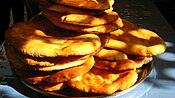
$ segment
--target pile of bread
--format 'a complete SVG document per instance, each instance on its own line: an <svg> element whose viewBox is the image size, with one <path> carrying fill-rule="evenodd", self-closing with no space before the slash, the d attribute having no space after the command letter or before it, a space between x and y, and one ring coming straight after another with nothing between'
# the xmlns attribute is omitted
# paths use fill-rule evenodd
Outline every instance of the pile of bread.
<svg viewBox="0 0 175 98"><path fill-rule="evenodd" d="M137 26L126 20L121 19L116 11L113 10L114 0L37 0L42 8L42 17L35 19L36 17L30 21L17 23L12 26L7 30L5 47L7 56L11 64L12 70L13 68L20 79L28 83L32 84L45 91L57 91L69 87L81 92L97 94L108 95L115 93L117 91L124 90L133 86L137 82L138 76L136 69L140 68L151 61L153 57L165 52L166 46L162 38L154 32L144 28Z"/></svg>

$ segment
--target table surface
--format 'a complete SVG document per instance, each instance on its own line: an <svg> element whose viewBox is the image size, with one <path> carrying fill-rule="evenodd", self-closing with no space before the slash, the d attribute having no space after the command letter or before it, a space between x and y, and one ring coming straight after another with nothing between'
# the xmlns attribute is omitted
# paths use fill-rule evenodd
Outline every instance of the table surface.
<svg viewBox="0 0 175 98"><path fill-rule="evenodd" d="M138 26L146 28L155 32L166 42L167 48L166 52L165 53L158 56L154 57L154 67L147 79L136 88L130 92L124 95L120 96L120 98L137 98L135 97L144 98L175 98L175 45L175 40L172 38L175 38L175 33L171 26L168 23L163 16L155 6L151 0L117 0L115 3L114 8L119 14L122 19L125 19L129 21ZM8 97L9 98L24 98L28 97L33 98L45 98L42 95L24 86L18 79L14 78L14 77L8 66L4 65L8 63L3 56L3 52L0 52L0 98L4 96Z"/></svg>

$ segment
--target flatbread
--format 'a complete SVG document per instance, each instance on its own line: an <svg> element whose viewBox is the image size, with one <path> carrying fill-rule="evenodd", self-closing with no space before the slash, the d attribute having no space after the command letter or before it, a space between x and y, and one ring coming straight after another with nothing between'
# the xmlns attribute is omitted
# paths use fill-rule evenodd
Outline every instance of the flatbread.
<svg viewBox="0 0 175 98"><path fill-rule="evenodd" d="M103 10L109 9L114 3L114 0L50 0L56 3L70 6L81 8L88 9Z"/></svg>
<svg viewBox="0 0 175 98"><path fill-rule="evenodd" d="M33 57L20 54L17 54L20 59L30 66L42 67L55 66L66 66L73 65L71 66L76 65L80 65L86 61L90 56L90 55L81 56L77 56L63 57L46 57L42 58L38 57Z"/></svg>
<svg viewBox="0 0 175 98"><path fill-rule="evenodd" d="M62 57L46 58L39 58L35 57L27 58L21 56L21 54L17 54L17 50L16 52L13 48L14 47L6 46L6 49L7 53L6 53L8 58L13 65L15 65L14 67L18 69L20 69L32 71L48 71L61 70L77 66L81 65L87 61L89 59L90 55L84 56L74 57L76 56L72 57Z"/></svg>
<svg viewBox="0 0 175 98"><path fill-rule="evenodd" d="M105 11L100 10L86 9L78 8L70 6L68 6L52 2L50 2L47 0L39 0L39 6L40 4L42 8L45 9L55 11L61 13L65 13L69 14L67 13L74 14L81 14L92 15L97 16L98 15L102 15L106 13L110 12L114 9L113 8L111 5L110 9L104 10Z"/></svg>
<svg viewBox="0 0 175 98"><path fill-rule="evenodd" d="M43 80L44 83L51 83L56 84L54 83L59 83L63 82L68 81L71 79L83 74L88 72L93 66L95 62L94 63L94 59L92 55L86 62L79 66L73 67L68 69L62 70L57 72L52 75L51 75Z"/></svg>
<svg viewBox="0 0 175 98"><path fill-rule="evenodd" d="M129 58L127 59L115 61L111 61L102 59L100 59L96 57L95 60L94 68L95 67L96 67L100 69L111 70L123 70L134 69L141 68L143 65L148 63L152 61L152 57L137 57L130 59Z"/></svg>
<svg viewBox="0 0 175 98"><path fill-rule="evenodd" d="M9 28L7 32L6 33L6 40L16 49L25 54L35 57L51 57L62 56L66 57L72 55L86 55L91 53L98 49L100 46L101 48L101 41L99 37L97 35L93 34L83 34L72 31L65 30L54 26L53 24L47 21L41 21L39 22L24 22L18 23Z"/></svg>
<svg viewBox="0 0 175 98"><path fill-rule="evenodd" d="M104 47L101 51L94 55L94 57L96 57L107 60L121 60L128 59L128 58L127 54L124 53L120 51L113 49L105 48Z"/></svg>
<svg viewBox="0 0 175 98"><path fill-rule="evenodd" d="M91 26L96 26L106 24L113 23L115 21L121 21L121 23L117 23L120 24L122 24L122 22L119 16L118 13L113 11L105 14L101 16L97 17L91 15L83 14L64 14L49 10L43 10L43 15L47 16L45 17L52 15L53 18L54 16L57 21L55 22L67 23L76 25Z"/></svg>
<svg viewBox="0 0 175 98"><path fill-rule="evenodd" d="M106 45L106 47L113 48L111 49L116 49L132 55L147 56L155 56L164 53L166 49L166 45L163 39L158 35L154 32L147 29L136 26L128 21L124 20L123 21L124 26L121 28L117 30L110 33L111 34L110 37L109 41Z"/></svg>
<svg viewBox="0 0 175 98"><path fill-rule="evenodd" d="M97 34L109 33L118 29L122 27L123 25L122 20L119 18L115 21L113 23L101 25L95 26L85 26L75 25L66 23L62 23L57 19L58 18L54 16L53 13L47 14L49 13L43 13L43 15L55 25L62 28L69 30L71 30L82 33Z"/></svg>
<svg viewBox="0 0 175 98"><path fill-rule="evenodd" d="M44 71L32 71L20 69L15 69L15 72L19 79L28 83L33 84L40 85L38 84L42 85L43 83L42 82L44 78L48 77L53 74L57 72L58 71L46 71L48 72ZM9 64L12 66L14 66L14 63ZM47 85L46 82L45 85ZM49 84L52 85L54 84Z"/></svg>
<svg viewBox="0 0 175 98"><path fill-rule="evenodd" d="M57 91L65 88L68 87L67 83L65 82L61 83L55 84L41 84L37 85L37 87L44 91Z"/></svg>
<svg viewBox="0 0 175 98"><path fill-rule="evenodd" d="M93 67L90 71L84 74L74 78L69 81L68 82L69 86L79 91L87 93L91 93L107 95L113 94L115 92L119 90L124 90L128 88L129 88L134 85L137 80L138 76L138 75L134 70L120 71L103 70Z"/></svg>
<svg viewBox="0 0 175 98"><path fill-rule="evenodd" d="M26 65L18 59L13 55L7 54L7 56L11 64L10 64L15 71L16 71L19 76L21 80L27 81L28 83L37 84L45 83L48 84L55 84L64 82L69 80L75 77L85 73L89 71L93 66L94 64L94 59L92 55L85 63L84 63L78 66L73 67L62 70L44 71L33 70L32 68ZM9 51L6 52L9 53Z"/></svg>

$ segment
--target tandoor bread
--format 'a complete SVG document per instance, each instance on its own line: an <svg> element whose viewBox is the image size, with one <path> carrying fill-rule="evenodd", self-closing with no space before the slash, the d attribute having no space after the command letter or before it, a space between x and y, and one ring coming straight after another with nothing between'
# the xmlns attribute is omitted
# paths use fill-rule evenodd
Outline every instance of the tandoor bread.
<svg viewBox="0 0 175 98"><path fill-rule="evenodd" d="M89 9L100 10L104 10L108 9L114 4L114 0L50 0L56 3L66 5L80 8Z"/></svg>
<svg viewBox="0 0 175 98"><path fill-rule="evenodd" d="M89 93L101 94L108 95L112 94L116 91L120 90L124 90L134 85L137 80L138 76L138 75L134 70L118 71L104 70L93 67L90 71L84 74L72 79L69 81L68 82L69 86L77 90L82 92Z"/></svg>
<svg viewBox="0 0 175 98"><path fill-rule="evenodd" d="M103 59L102 59L95 57L95 62L94 67L96 67L100 69L111 70L122 70L135 69L140 68L145 64L146 64L152 61L152 57L135 57L121 60L113 61L115 60L111 61Z"/></svg>
<svg viewBox="0 0 175 98"><path fill-rule="evenodd" d="M35 57L49 57L62 56L79 55L86 55L91 53L98 49L100 46L101 48L101 41L99 37L97 35L93 34L82 34L75 32L61 29L57 27L56 27L49 22L47 21L43 21L41 22L26 22L18 23L14 25L10 28L8 30L6 33L6 40L16 49L20 51L25 54Z"/></svg>
<svg viewBox="0 0 175 98"><path fill-rule="evenodd" d="M94 58L92 57L90 57L86 62L81 65L75 67L69 68L63 70L57 71L35 71L25 70L17 69L17 74L21 77L19 78L29 83L36 84L56 84L65 82L70 80L71 79L81 75L88 72L93 66L94 64Z"/></svg>
<svg viewBox="0 0 175 98"><path fill-rule="evenodd" d="M111 8L103 11L101 10L86 9L73 7L72 6L68 6L52 2L51 2L47 0L38 0L39 5L44 9L55 11L61 13L65 13L69 14L67 13L74 14L81 14L92 15L96 16L105 14L106 13L111 12L113 9L112 5Z"/></svg>
<svg viewBox="0 0 175 98"><path fill-rule="evenodd" d="M166 47L165 43L161 37L156 34L156 33L147 29L136 26L133 24L125 20L123 20L123 22L124 26L121 28L117 30L110 33L110 37L109 41L106 46L107 47L114 49L116 49L132 55L147 56L155 56L164 53L166 49Z"/></svg>
<svg viewBox="0 0 175 98"><path fill-rule="evenodd" d="M64 83L52 84L41 84L37 85L41 90L46 91L57 91L65 88L68 87L67 82L62 82Z"/></svg>
<svg viewBox="0 0 175 98"><path fill-rule="evenodd" d="M63 69L69 67L67 66L71 67L75 66L80 65L86 61L90 56L90 55L81 56L77 56L61 57L42 57L44 58L37 57L33 57L26 55L25 55L18 53L17 56L20 60L24 62L30 66L37 67L54 67L52 66L56 67L57 65L58 69Z"/></svg>
<svg viewBox="0 0 175 98"><path fill-rule="evenodd" d="M60 83L68 80L82 74L87 72L92 68L94 64L94 60L93 56L89 57L83 64L74 66L74 67L67 66L64 70L56 69L53 70L54 66L48 67L35 67L37 66L32 67L32 66L27 64L23 62L12 52L11 48L7 47L9 48L6 47L6 54L8 58L13 69L15 69L15 70L20 77L20 79L21 79L33 84L38 84L44 81L48 83Z"/></svg>
<svg viewBox="0 0 175 98"><path fill-rule="evenodd" d="M86 73L90 71L90 69L94 66L95 60L94 62L94 58L92 55L86 62L79 66L74 67L59 71L48 77L43 80L45 83L59 83L64 82L76 77Z"/></svg>
<svg viewBox="0 0 175 98"><path fill-rule="evenodd" d="M55 11L47 10L43 10L43 16L44 14L47 18L48 15L53 15L57 21L57 22L66 23L78 25L89 26L96 26L106 24L113 23L114 21L118 21L118 24L121 25L122 25L122 22L117 12L112 11L108 13L102 15L98 17L92 15L82 14L67 14L59 13Z"/></svg>
<svg viewBox="0 0 175 98"><path fill-rule="evenodd" d="M119 27L120 29L123 25L122 20L120 18L112 23L106 24L95 26L90 26L76 25L65 23L61 23L60 20L57 19L57 17L55 17L55 13L51 13L43 12L43 15L56 26L69 30L71 30L82 33L97 34L109 33L118 29Z"/></svg>
<svg viewBox="0 0 175 98"><path fill-rule="evenodd" d="M137 26L120 18L117 12L113 11L114 0L37 0L42 9L42 13L34 17L27 22L22 22L12 25L6 32L6 41L4 45L5 46L6 54L12 69L21 80L30 85L45 91L58 91L69 86L68 90L75 90L76 97L77 92L82 94L87 93L90 97L91 94L99 96L100 95L110 95L116 92L127 89L133 86L135 83L140 81L140 73L142 69L142 66L147 66L146 64L152 61L152 56L162 54L166 48L165 43L158 35L151 31ZM62 92L65 93L64 89Z"/></svg>
<svg viewBox="0 0 175 98"><path fill-rule="evenodd" d="M103 49L94 55L94 57L96 57L107 60L116 60L114 61L118 60L121 60L128 59L128 58L127 54L120 51L114 49L104 48Z"/></svg>
<svg viewBox="0 0 175 98"><path fill-rule="evenodd" d="M83 64L84 63L89 59L90 55L82 56L63 57L54 57L48 58L50 57L46 58L47 57L43 58L27 56L22 56L22 54L20 54L16 51L15 50L14 48L8 45L4 46L6 47L6 52L8 53L6 53L9 59L9 61L15 65L14 67L18 69L28 70L33 71L31 70L38 71L48 71L59 70L66 69L72 67L78 66Z"/></svg>

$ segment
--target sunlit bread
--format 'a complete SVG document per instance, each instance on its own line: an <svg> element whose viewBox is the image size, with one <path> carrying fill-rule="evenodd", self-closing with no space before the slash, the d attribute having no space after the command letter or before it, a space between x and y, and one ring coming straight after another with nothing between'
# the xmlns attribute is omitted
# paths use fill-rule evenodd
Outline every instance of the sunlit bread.
<svg viewBox="0 0 175 98"><path fill-rule="evenodd" d="M107 43L106 47L113 48L111 49L116 49L132 55L147 56L155 56L164 53L166 49L166 45L163 39L158 35L154 32L147 29L136 26L128 21L124 20L123 21L124 26L121 28L117 30L110 33L110 36L109 43Z"/></svg>
<svg viewBox="0 0 175 98"><path fill-rule="evenodd" d="M56 3L66 5L80 8L89 9L100 10L104 10L108 9L114 4L114 0L50 0Z"/></svg>
<svg viewBox="0 0 175 98"><path fill-rule="evenodd" d="M40 5L42 9L46 9L62 13L66 13L69 14L67 13L74 14L81 14L92 15L96 16L98 15L102 15L109 12L113 11L113 7L111 6L109 9L105 10L100 10L86 9L80 8L69 6L64 5L48 1L49 0L38 0L38 4Z"/></svg>
<svg viewBox="0 0 175 98"><path fill-rule="evenodd" d="M93 56L103 59L108 60L121 60L128 59L128 58L127 54L120 51L114 49L104 48L103 49Z"/></svg>
<svg viewBox="0 0 175 98"><path fill-rule="evenodd" d="M103 59L97 58L96 56L95 61L94 67L96 67L100 69L111 70L123 70L134 69L141 68L143 65L148 63L152 61L153 60L152 57L137 57L120 60L118 60L114 61L116 60L111 61Z"/></svg>
<svg viewBox="0 0 175 98"><path fill-rule="evenodd" d="M39 22L24 22L18 23L9 28L6 33L6 40L16 49L25 54L35 57L49 57L62 56L79 55L86 55L91 53L98 49L100 46L101 48L101 41L99 37L97 35L93 34L83 34L72 31L65 30L54 26L53 24L47 21L41 21Z"/></svg>
<svg viewBox="0 0 175 98"><path fill-rule="evenodd" d="M35 67L32 67L21 61L14 53L15 52L11 52L11 49L7 48L6 49L6 54L10 63L10 64L12 67L16 72L19 76L19 78L30 83L34 84L38 84L42 82L49 83L60 83L68 80L77 76L85 73L89 71L93 66L95 62L93 56L89 57L83 64L72 67L67 68L63 70L52 70L54 69L51 67L46 69L48 70L43 70L45 68L44 66L41 72L41 68L40 71Z"/></svg>
<svg viewBox="0 0 175 98"><path fill-rule="evenodd" d="M84 14L69 14L59 13L55 11L49 10L43 10L43 12L42 12L44 16L48 17L49 20L53 20L49 18L51 18L51 17L56 20L55 22L65 23L78 25L87 26L95 26L107 24L112 23L116 21L116 23L120 26L124 25L123 24L120 17L119 17L118 13L113 11L102 15L100 16L96 16Z"/></svg>
<svg viewBox="0 0 175 98"><path fill-rule="evenodd" d="M111 23L107 24L100 25L96 26L89 26L77 25L65 23L59 22L61 21L56 18L58 17L55 17L55 13L53 11L50 13L51 12L47 13L43 12L43 15L54 24L54 25L65 29L74 31L82 33L97 34L109 33L118 29L122 27L123 25L123 23L120 17L115 21Z"/></svg>
<svg viewBox="0 0 175 98"><path fill-rule="evenodd" d="M74 78L69 81L68 82L69 86L79 91L87 93L91 93L107 95L113 94L115 92L120 90L124 90L131 87L132 86L136 83L138 76L138 75L134 70L118 71L107 70L103 70L93 67L90 71L84 74Z"/></svg>

